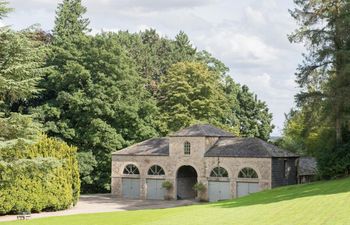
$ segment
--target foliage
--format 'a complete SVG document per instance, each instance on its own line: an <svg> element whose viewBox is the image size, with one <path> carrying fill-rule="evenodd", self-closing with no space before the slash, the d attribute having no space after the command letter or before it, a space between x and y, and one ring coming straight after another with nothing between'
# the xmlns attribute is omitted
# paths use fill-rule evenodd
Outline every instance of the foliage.
<svg viewBox="0 0 350 225"><path fill-rule="evenodd" d="M218 92L224 89L227 103L222 106L222 108L227 107L222 118L215 118L214 125L221 127L236 134L240 134L240 123L237 117L239 100L238 102L237 97L240 88L228 74L229 70L226 65L206 51L199 51L193 47L187 35L181 31L177 34L174 40L165 37L161 37L155 30L151 29L138 33L132 33L119 31L116 35L119 45L125 49L127 53L134 62L138 72L146 81L146 88L156 99L161 109L164 98L161 88L163 81L168 79L169 70L179 63L196 63L201 64L207 68L214 77L208 82L220 83ZM258 123L254 127L255 131L249 131L250 127L246 127L242 126L241 130L247 132L240 135L248 136L248 134L267 139L273 127L271 124L272 117L268 111L267 106L261 100L254 100L260 104L254 104L258 109L252 109L259 112L259 118L252 118L250 123ZM161 135L165 135L169 132L163 124L159 127ZM188 124L188 118L183 118L184 121L179 121L180 124ZM205 119L199 121L207 123L209 122ZM181 94L175 90L172 94ZM167 122L167 118L163 117L163 121ZM252 99L254 101L253 94L250 94ZM241 109L242 114L247 112ZM171 131L175 128L168 127ZM179 102L177 104L181 105L183 103Z"/></svg>
<svg viewBox="0 0 350 225"><path fill-rule="evenodd" d="M76 203L79 197L80 185L78 167L78 163L76 157L76 148L68 146L64 142L42 136L36 143L30 144L20 141L10 147L2 148L0 152L0 213L3 214L11 212L30 211L35 212L39 212L43 210L55 210L64 209Z"/></svg>
<svg viewBox="0 0 350 225"><path fill-rule="evenodd" d="M166 190L170 190L173 186L172 182L171 182L167 180L162 183L162 187L166 189Z"/></svg>
<svg viewBox="0 0 350 225"><path fill-rule="evenodd" d="M0 118L0 148L7 144L15 143L18 139L32 141L36 140L41 131L40 127L41 125L34 121L30 115L22 115L18 113L13 113L7 118Z"/></svg>
<svg viewBox="0 0 350 225"><path fill-rule="evenodd" d="M46 49L45 45L36 39L38 30L34 28L32 28L17 32L12 30L8 27L0 27L0 147L15 143L19 139L33 141L40 131L40 124L33 121L30 115L23 115L28 113L28 101L32 98L36 97L41 91L37 86L45 71L44 62L44 58L46 54ZM11 10L1 8L7 5L2 0L0 3L0 14Z"/></svg>
<svg viewBox="0 0 350 225"><path fill-rule="evenodd" d="M8 7L8 2L3 0L0 0L0 20L5 17L6 17L9 12L13 10L12 9Z"/></svg>
<svg viewBox="0 0 350 225"><path fill-rule="evenodd" d="M0 32L0 214L15 213L22 211L28 211L39 212L43 210L53 210L64 209L77 202L80 190L80 185L77 160L76 159L76 149L60 141L41 136L41 126L29 113L28 104L42 92L38 85L47 69L44 64L47 50L45 41L46 37L44 33L34 27L21 31L14 31L7 27L1 27ZM3 7L7 4L0 1L0 20L9 10Z"/></svg>
<svg viewBox="0 0 350 225"><path fill-rule="evenodd" d="M349 14L350 6L347 0L315 1L295 0L296 8L290 11L292 16L299 23L299 28L289 36L290 42L303 43L308 51L304 56L304 60L299 66L296 74L298 83L302 90L296 97L298 108L287 116L284 129L284 135L280 143L284 147L302 154L312 155L318 158L319 171L325 178L340 176L348 173L347 166L350 162L345 150L350 142L349 118L350 74L349 66L350 54L349 47L350 39L348 34L350 29L350 18Z"/></svg>
<svg viewBox="0 0 350 225"><path fill-rule="evenodd" d="M207 122L216 125L222 124L226 112L228 107L223 90L220 85L218 75L208 69L204 64L195 62L183 62L172 65L167 74L161 82L160 91L161 99L159 103L161 109L164 116L164 120L167 121L170 130L175 131L199 121Z"/></svg>
<svg viewBox="0 0 350 225"><path fill-rule="evenodd" d="M350 87L350 71L349 67L350 59L349 43L350 17L349 15L350 5L347 0L313 1L299 0L295 0L296 8L290 12L292 16L300 26L294 33L289 36L291 42L303 42L308 51L303 62L298 68L297 77L297 81L302 89L301 93L296 96L299 106L310 105L316 106L322 104L322 108L314 108L314 110L321 110L325 117L331 122L328 124L334 128L334 134L337 144L342 144L344 136L343 131L347 126L348 122Z"/></svg>
<svg viewBox="0 0 350 225"><path fill-rule="evenodd" d="M196 51L191 45L188 36L183 32L181 30L177 36L176 34L175 41L161 36L153 29L149 29L138 33L132 33L121 31L115 34L119 45L125 49L128 55L134 62L137 71L140 76L145 79L146 84L146 88L154 97L158 97L159 83L161 79L166 73L170 66L175 63L187 60L190 61L194 59Z"/></svg>
<svg viewBox="0 0 350 225"><path fill-rule="evenodd" d="M202 192L206 190L206 187L203 183L199 182L197 183L193 186L193 190L200 192Z"/></svg>
<svg viewBox="0 0 350 225"><path fill-rule="evenodd" d="M35 110L39 114L48 134L62 139L68 143L78 147L79 152L87 152L92 153L93 157L85 158L84 165L90 164L89 169L93 169L88 176L84 170L82 192L106 192L110 190L111 153L129 144L158 135L157 127L159 123L156 120L158 112L155 102L150 95L144 88L144 80L137 74L135 66L122 48L118 45L116 36L109 33L100 34L93 37L86 35L88 20L83 18L83 14L86 10L79 1L68 0L59 5L53 36L53 42L47 64L52 68L40 86L47 90Z"/></svg>
<svg viewBox="0 0 350 225"><path fill-rule="evenodd" d="M230 121L231 126L238 124L239 132L241 136L254 137L258 137L267 141L274 127L272 124L272 115L269 111L267 106L265 102L257 99L257 96L252 93L246 85L241 86L235 83L231 77L226 77L225 82L224 89L231 111L231 115L227 117L226 121Z"/></svg>
<svg viewBox="0 0 350 225"><path fill-rule="evenodd" d="M322 151L318 152L318 155L317 155L319 171L320 175L325 178L334 178L348 176L350 173L350 144L348 143L341 146L337 147L333 149L327 149L327 148Z"/></svg>
<svg viewBox="0 0 350 225"><path fill-rule="evenodd" d="M315 111L304 107L300 110L291 110L287 116L286 114L286 119L283 130L283 136L278 144L283 148L299 154L301 155L316 156L320 151L333 148L335 140L331 138L334 131L331 127L328 126L329 121L322 119L320 111Z"/></svg>
<svg viewBox="0 0 350 225"><path fill-rule="evenodd" d="M317 225L321 224L328 225L342 225L350 223L349 213L350 207L347 200L350 198L350 178L324 182L316 182L311 184L290 186L274 189L252 194L248 196L236 199L208 204L197 204L190 206L183 206L165 209L139 210L134 210L114 212L87 214L73 215L43 218L26 221L27 225L58 225L62 224L77 225L113 225L117 223L125 225L136 225L159 224L175 225L180 224L186 225L199 224L224 225L236 224L247 225L265 225L278 224L291 225L300 224ZM1 222L5 225L19 225L24 223L21 221L14 221L10 222Z"/></svg>
<svg viewBox="0 0 350 225"><path fill-rule="evenodd" d="M6 27L0 28L0 112L5 112L7 116L10 111L19 111L19 106L31 98L38 94L40 90L37 86L45 70L43 66L45 54L45 47L41 42L34 40L36 30L30 29L18 32L13 31Z"/></svg>
<svg viewBox="0 0 350 225"><path fill-rule="evenodd" d="M53 31L54 41L55 45L64 45L68 46L73 43L77 43L82 35L89 30L88 26L89 24L89 20L81 16L86 13L86 8L81 4L81 0L63 0L63 2L58 4L57 10L57 14L55 22L55 27Z"/></svg>
<svg viewBox="0 0 350 225"><path fill-rule="evenodd" d="M97 162L92 152L78 152L77 157L78 162L79 166L79 176L81 181L81 185L84 186L86 186L92 184L94 179L95 178L91 177L92 172L97 165Z"/></svg>

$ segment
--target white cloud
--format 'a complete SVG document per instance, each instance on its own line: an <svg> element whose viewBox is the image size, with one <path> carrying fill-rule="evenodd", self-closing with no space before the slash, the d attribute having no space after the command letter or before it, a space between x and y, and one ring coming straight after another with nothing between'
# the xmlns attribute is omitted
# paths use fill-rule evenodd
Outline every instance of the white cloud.
<svg viewBox="0 0 350 225"><path fill-rule="evenodd" d="M259 93L263 96L264 100L272 99L281 100L288 100L295 92L296 86L295 82L291 79L286 79L279 80L266 73L255 75L237 75L235 76L238 81L249 86L254 92Z"/></svg>
<svg viewBox="0 0 350 225"><path fill-rule="evenodd" d="M229 64L238 67L244 64L250 67L260 67L264 65L270 65L279 58L279 50L265 43L260 37L248 34L240 33L237 31L228 29L219 31L213 27L213 31L208 35L202 35L198 37L195 37L195 42L205 49L213 53L217 57Z"/></svg>
<svg viewBox="0 0 350 225"><path fill-rule="evenodd" d="M99 6L103 5L108 6L109 10L120 11L127 11L137 13L141 13L145 14L157 12L172 11L172 10L191 9L204 6L210 4L217 2L217 0L117 0L119 1L111 0L104 0L97 2ZM97 5L96 2L91 0L86 2L87 5ZM93 8L96 10L97 8Z"/></svg>
<svg viewBox="0 0 350 225"><path fill-rule="evenodd" d="M249 6L245 8L245 19L247 20L251 23L258 25L262 25L266 24L266 18L264 14L260 11L251 7L252 6Z"/></svg>

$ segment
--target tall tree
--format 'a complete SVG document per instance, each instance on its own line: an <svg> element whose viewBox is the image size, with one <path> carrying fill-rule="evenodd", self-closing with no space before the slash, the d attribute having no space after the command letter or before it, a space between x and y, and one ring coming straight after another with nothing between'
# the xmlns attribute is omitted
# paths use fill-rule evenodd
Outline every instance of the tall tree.
<svg viewBox="0 0 350 225"><path fill-rule="evenodd" d="M147 87L154 97L158 97L159 85L160 81L172 64L183 61L191 61L195 59L196 49L191 45L188 37L184 32L180 32L176 37L175 40L160 36L154 29L149 29L135 34L121 31L116 34L117 35L119 44L123 47L134 62L138 72L142 77L146 79Z"/></svg>
<svg viewBox="0 0 350 225"><path fill-rule="evenodd" d="M230 106L231 114L230 120L235 122L231 125L236 125L238 128L241 136L254 137L258 137L265 140L268 140L272 131L274 127L272 124L272 115L269 110L265 102L257 99L257 96L252 93L246 85L241 86L235 83L231 77L226 77L224 90Z"/></svg>
<svg viewBox="0 0 350 225"><path fill-rule="evenodd" d="M89 22L88 18L83 18L83 16L87 11L85 7L81 5L81 0L63 0L63 2L58 4L58 7L56 13L55 27L53 31L54 38L55 42L61 42L60 44L64 44L62 42L68 42L66 43L74 42L75 39L84 34L91 29L88 28Z"/></svg>
<svg viewBox="0 0 350 225"><path fill-rule="evenodd" d="M36 39L37 30L32 28L16 32L7 27L0 27L0 148L14 144L20 139L30 141L35 139L40 131L40 124L33 122L31 115L28 115L27 105L29 100L39 95L40 89L37 84L41 79L45 71L44 64L44 59L46 51L45 45ZM0 0L0 21L11 9L7 8L7 3Z"/></svg>
<svg viewBox="0 0 350 225"><path fill-rule="evenodd" d="M119 45L116 36L111 33L104 33L100 35L92 36L86 35L88 21L82 17L85 10L80 1L74 0L65 0L58 8L51 53L47 62L51 69L42 85L47 90L46 94L37 110L41 113L41 118L44 123L49 135L61 138L67 142L78 147L82 180L82 192L101 192L110 191L111 153L134 142L143 140L158 135L158 122L156 121L158 110L155 102L145 88L145 81L137 74L135 65Z"/></svg>
<svg viewBox="0 0 350 225"><path fill-rule="evenodd" d="M287 113L283 131L283 137L278 142L279 145L284 148L297 153L301 155L314 156L318 156L320 151L325 151L325 149L332 149L332 142L329 142L329 138L335 130L328 126L329 121L325 120L324 116L321 110L319 112L312 107L304 107L296 110L292 109L288 115Z"/></svg>
<svg viewBox="0 0 350 225"><path fill-rule="evenodd" d="M338 145L342 144L343 140L343 136L342 132L349 120L347 115L349 110L350 84L350 50L349 46L350 18L350 3L346 0L313 1L307 0L294 0L297 7L290 12L294 19L298 22L300 26L294 33L289 36L290 42L303 42L307 48L308 54L304 56L304 62L298 67L297 80L303 91L297 95L297 100L300 106L307 102L322 101L330 107L330 113L328 113L332 120L335 131L335 140Z"/></svg>
<svg viewBox="0 0 350 225"><path fill-rule="evenodd" d="M29 99L33 97L39 93L38 83L44 74L45 69L43 69L45 52L45 46L40 42L35 40L35 31L31 30L25 30L18 32L12 31L9 27L0 28L0 105L1 111L8 115L12 112L18 112L20 103L24 104Z"/></svg>
<svg viewBox="0 0 350 225"><path fill-rule="evenodd" d="M176 62L185 61L190 61L194 59L196 52L196 48L194 48L190 42L189 38L185 32L181 31L175 36L175 38L174 45L175 43L174 54L175 60Z"/></svg>
<svg viewBox="0 0 350 225"><path fill-rule="evenodd" d="M307 50L303 63L299 66L296 74L298 83L303 90L296 97L298 109L289 115L285 124L284 133L281 144L293 149L299 148L299 152L317 156L320 175L328 178L350 173L350 153L349 149L350 137L349 123L350 119L350 35L350 5L348 0L311 1L301 0L295 0L296 8L290 12L300 26L289 38L291 42L304 43Z"/></svg>
<svg viewBox="0 0 350 225"><path fill-rule="evenodd" d="M223 121L227 112L228 107L223 90L220 83L219 75L208 69L206 65L196 62L181 62L172 65L165 76L163 78L160 87L160 100L159 104L171 131L175 131L179 129L190 125L199 121L211 123L220 126L224 126Z"/></svg>

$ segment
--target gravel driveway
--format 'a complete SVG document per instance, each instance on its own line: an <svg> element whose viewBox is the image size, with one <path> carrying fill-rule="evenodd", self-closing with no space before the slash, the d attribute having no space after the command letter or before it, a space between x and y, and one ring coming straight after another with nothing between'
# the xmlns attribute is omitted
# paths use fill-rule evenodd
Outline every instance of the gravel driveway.
<svg viewBox="0 0 350 225"><path fill-rule="evenodd" d="M134 200L118 199L113 197L109 194L95 194L91 195L82 195L77 205L70 209L54 212L44 212L31 215L31 218L37 218L53 216L60 216L77 214L90 213L107 212L118 211L135 210L144 209L167 208L195 204L196 202L192 200L173 200L169 201L151 200ZM9 215L5 216L0 216L0 222L5 221L17 220L16 215Z"/></svg>

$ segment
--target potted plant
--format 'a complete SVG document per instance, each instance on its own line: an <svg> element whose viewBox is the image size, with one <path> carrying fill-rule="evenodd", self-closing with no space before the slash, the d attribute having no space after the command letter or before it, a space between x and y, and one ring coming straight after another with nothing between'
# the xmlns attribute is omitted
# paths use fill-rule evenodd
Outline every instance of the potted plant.
<svg viewBox="0 0 350 225"><path fill-rule="evenodd" d="M167 200L171 200L172 198L170 192L171 188L172 190L173 185L171 181L166 180L166 182L165 180L162 184L162 188L166 189L166 193L164 197L166 201Z"/></svg>
<svg viewBox="0 0 350 225"><path fill-rule="evenodd" d="M198 192L197 200L201 201L205 201L205 198L204 200L203 195L206 189L206 186L201 182L197 182L193 187L194 190Z"/></svg>

